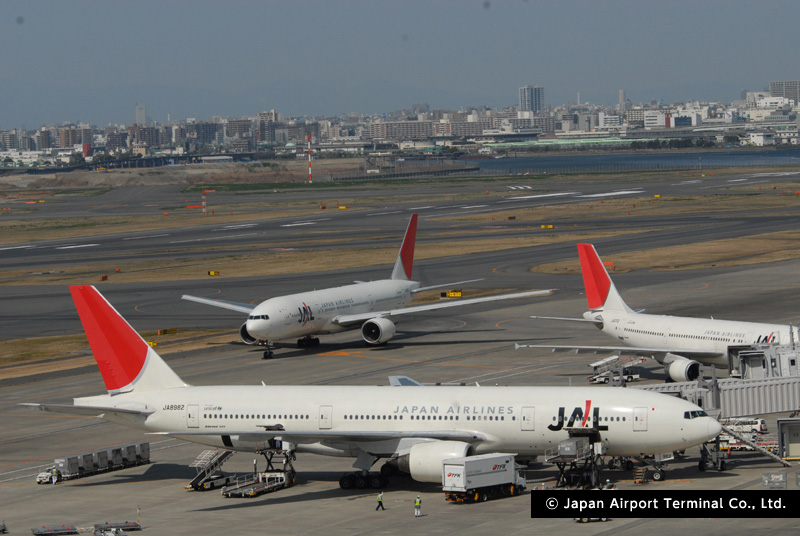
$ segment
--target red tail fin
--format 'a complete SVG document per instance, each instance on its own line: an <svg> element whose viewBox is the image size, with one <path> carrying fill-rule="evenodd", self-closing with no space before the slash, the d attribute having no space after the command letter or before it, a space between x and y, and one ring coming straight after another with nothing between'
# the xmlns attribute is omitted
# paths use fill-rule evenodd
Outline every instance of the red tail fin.
<svg viewBox="0 0 800 536"><path fill-rule="evenodd" d="M135 384L137 389L148 390L181 387L187 386L93 286L70 286L70 291L94 356L108 391L113 394L132 390Z"/></svg>
<svg viewBox="0 0 800 536"><path fill-rule="evenodd" d="M408 280L412 278L412 273L416 235L416 231L418 215L415 212L411 217L405 235L394 269L392 273L391 279L401 279Z"/></svg>
<svg viewBox="0 0 800 536"><path fill-rule="evenodd" d="M578 243L577 245L588 305L589 309L596 309L601 307L605 304L612 282L593 245L589 244Z"/></svg>

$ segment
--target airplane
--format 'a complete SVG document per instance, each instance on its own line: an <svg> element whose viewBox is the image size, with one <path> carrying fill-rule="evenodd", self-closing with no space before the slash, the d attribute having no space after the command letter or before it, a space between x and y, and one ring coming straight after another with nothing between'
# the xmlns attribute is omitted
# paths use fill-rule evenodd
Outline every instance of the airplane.
<svg viewBox="0 0 800 536"><path fill-rule="evenodd" d="M387 473L400 469L419 482L441 482L442 460L466 455L495 452L516 452L521 459L532 459L577 433L603 445L607 456L637 456L685 449L716 437L722 426L693 403L663 394L623 388L567 387L452 386L424 386L400 377L400 386L269 385L192 386L184 382L92 285L70 286L72 297L108 394L75 398L72 404L20 404L45 411L91 416L153 434L169 436L222 449L265 454L271 448L279 448L294 460L296 452L354 458L355 472L344 474L339 483L342 488L384 487L388 481ZM377 474L368 472L379 459L389 460Z"/></svg>
<svg viewBox="0 0 800 536"><path fill-rule="evenodd" d="M416 236L417 216L416 212L411 217L390 278L270 298L256 305L184 295L182 299L246 313L249 317L239 330L241 340L248 345L258 344L268 346L263 357L267 359L273 357L271 342L298 337L297 347L318 346L320 340L312 335L329 334L360 328L362 337L368 345L380 345L390 340L397 333L394 317L411 313L508 299L552 294L553 290L533 291L420 305L407 307L416 293L427 290L477 281L473 280L422 287L419 282L411 281Z"/></svg>
<svg viewBox="0 0 800 536"><path fill-rule="evenodd" d="M800 340L798 328L788 325L644 314L628 307L615 287L593 244L577 243L578 251L589 310L583 314L583 319L535 316L531 318L561 320L592 323L605 334L618 341L625 346L562 346L524 345L528 347L544 347L554 349L571 349L579 351L607 351L653 358L665 366L665 372L672 381L692 381L698 378L701 364L724 368L728 368L728 351L731 346L748 346L755 343L776 343Z"/></svg>

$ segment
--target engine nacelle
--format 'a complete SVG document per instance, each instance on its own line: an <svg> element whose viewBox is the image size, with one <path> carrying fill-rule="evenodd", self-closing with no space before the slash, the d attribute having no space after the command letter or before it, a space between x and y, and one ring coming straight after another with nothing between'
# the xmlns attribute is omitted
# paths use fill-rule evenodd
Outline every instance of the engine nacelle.
<svg viewBox="0 0 800 536"><path fill-rule="evenodd" d="M677 382L694 381L699 377L700 371L700 363L680 356L669 355L672 359L669 363L665 364L665 372L673 381Z"/></svg>
<svg viewBox="0 0 800 536"><path fill-rule="evenodd" d="M444 460L454 458L468 456L473 453L473 446L467 443L456 441L433 441L413 444L408 454L397 458L397 469L410 474L415 481L422 482L442 482L442 465Z"/></svg>
<svg viewBox="0 0 800 536"><path fill-rule="evenodd" d="M377 345L385 343L391 339L396 334L396 326L392 321L384 317L378 317L366 321L362 326L361 331L362 337L368 344Z"/></svg>
<svg viewBox="0 0 800 536"><path fill-rule="evenodd" d="M239 332L241 339L244 344L251 345L255 344L259 341L251 335L249 333L246 328L246 323L241 325Z"/></svg>

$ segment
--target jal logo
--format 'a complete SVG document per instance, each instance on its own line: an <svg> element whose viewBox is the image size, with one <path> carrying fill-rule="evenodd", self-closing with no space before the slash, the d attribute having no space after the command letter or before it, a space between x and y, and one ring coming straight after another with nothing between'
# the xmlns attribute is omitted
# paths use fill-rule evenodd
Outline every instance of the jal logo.
<svg viewBox="0 0 800 536"><path fill-rule="evenodd" d="M450 472L452 473L448 473L447 477L450 478L460 478L461 476L461 474L459 473L454 473Z"/></svg>
<svg viewBox="0 0 800 536"><path fill-rule="evenodd" d="M587 424L594 424L598 430L604 431L609 427L599 425L600 420L599 407L592 408L592 401L588 399L585 403L585 408L577 407L574 408L568 420L565 417L565 407L559 407L555 424L548 425L548 429L552 431L559 431L563 429L566 423L566 428L570 428L577 426L582 428L587 427ZM591 414L592 419L592 423L587 423Z"/></svg>
<svg viewBox="0 0 800 536"><path fill-rule="evenodd" d="M314 320L313 312L307 304L303 301L302 307L298 307L299 314L299 318L298 322L304 325L308 322Z"/></svg>
<svg viewBox="0 0 800 536"><path fill-rule="evenodd" d="M506 464L497 464L493 466L493 471L505 471L506 469Z"/></svg>

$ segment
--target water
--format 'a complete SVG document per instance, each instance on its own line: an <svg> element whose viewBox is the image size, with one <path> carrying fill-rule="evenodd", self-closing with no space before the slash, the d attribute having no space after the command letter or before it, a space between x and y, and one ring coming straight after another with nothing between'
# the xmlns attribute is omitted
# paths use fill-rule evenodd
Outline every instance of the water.
<svg viewBox="0 0 800 536"><path fill-rule="evenodd" d="M800 149L762 150L739 150L733 149L729 151L711 152L691 152L679 151L671 152L623 154L563 155L475 160L480 166L481 170L500 174L606 172L670 170L697 170L744 167L763 167L800 166Z"/></svg>

